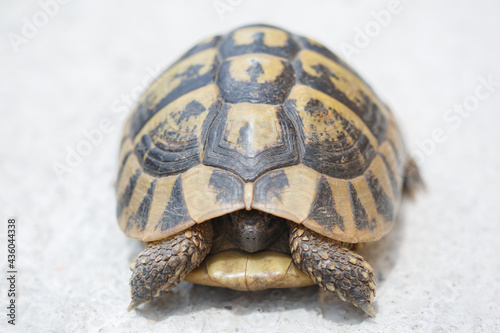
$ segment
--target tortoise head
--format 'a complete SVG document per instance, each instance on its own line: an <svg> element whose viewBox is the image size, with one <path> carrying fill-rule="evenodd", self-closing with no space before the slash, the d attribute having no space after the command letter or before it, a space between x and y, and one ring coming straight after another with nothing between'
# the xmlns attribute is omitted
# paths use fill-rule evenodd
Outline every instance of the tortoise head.
<svg viewBox="0 0 500 333"><path fill-rule="evenodd" d="M250 253L265 249L274 241L278 238L285 225L277 218L269 214L254 210L242 210L231 213L225 220L226 225L225 228L229 236L241 249Z"/></svg>

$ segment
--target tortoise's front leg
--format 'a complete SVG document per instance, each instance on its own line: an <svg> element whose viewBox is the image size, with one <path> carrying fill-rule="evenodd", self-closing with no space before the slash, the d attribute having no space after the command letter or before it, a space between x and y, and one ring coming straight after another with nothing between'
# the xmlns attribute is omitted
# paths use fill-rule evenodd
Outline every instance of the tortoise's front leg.
<svg viewBox="0 0 500 333"><path fill-rule="evenodd" d="M370 265L359 255L350 249L348 244L338 242L322 236L299 225L291 227L290 236L290 244L292 257L296 265L303 271L317 284L338 297L342 300L350 302L364 310L371 318L376 316L371 304L375 295L375 283L373 277L373 271Z"/></svg>
<svg viewBox="0 0 500 333"><path fill-rule="evenodd" d="M181 281L194 269L201 263L209 252L211 247L213 236L212 222L206 222L193 226L185 231L163 240L151 242L147 246L134 261L131 266L133 273L130 280L132 301L129 307L129 311L133 309L139 305L150 301L154 298L158 297L167 292Z"/></svg>

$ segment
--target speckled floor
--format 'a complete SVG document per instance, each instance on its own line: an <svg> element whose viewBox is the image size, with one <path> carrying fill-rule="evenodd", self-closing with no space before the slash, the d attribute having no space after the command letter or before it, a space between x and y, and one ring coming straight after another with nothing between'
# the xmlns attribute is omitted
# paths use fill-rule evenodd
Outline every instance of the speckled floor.
<svg viewBox="0 0 500 333"><path fill-rule="evenodd" d="M0 184L0 258L6 258L7 217L14 216L18 219L17 331L22 332L282 332L336 332L500 332L500 268L498 236L500 232L500 157L499 153L500 91L500 4L495 1L393 1L191 1L151 1L142 6L132 1L46 1L1 2L0 74L1 137ZM418 160L428 187L414 202L404 202L397 227L380 242L367 245L360 250L376 270L377 288L375 320L313 287L248 293L182 283L169 295L128 313L130 264L142 245L125 237L116 224L113 188L123 115L134 96L166 66L198 40L250 22L269 22L321 41L351 63L393 109L402 126L409 147ZM0 297L3 310L7 303L7 280L0 279ZM15 331L1 315L0 332ZM86 151L79 159L71 151ZM1 261L2 272L7 270L6 261ZM61 163L69 168L54 171Z"/></svg>

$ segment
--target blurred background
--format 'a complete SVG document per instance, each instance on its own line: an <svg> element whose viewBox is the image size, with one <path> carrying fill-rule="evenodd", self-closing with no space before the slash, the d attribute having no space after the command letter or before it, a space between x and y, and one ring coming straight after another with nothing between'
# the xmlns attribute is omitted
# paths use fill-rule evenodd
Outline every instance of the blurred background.
<svg viewBox="0 0 500 333"><path fill-rule="evenodd" d="M500 160L498 144L500 140L500 2L492 0L401 1L254 1L236 0L180 1L118 1L44 0L0 2L0 157L0 254L2 271L7 271L7 218L17 217L17 328L24 332L134 332L139 330L193 332L237 331L242 332L278 331L301 332L308 328L321 332L342 331L394 332L408 329L430 332L491 332L500 330L499 242L500 224ZM113 186L117 172L118 148L124 119L142 92L160 72L194 44L212 34L223 34L241 25L260 22L279 26L295 33L316 39L352 65L392 109L400 123L408 147L420 167L428 189L403 205L397 227L380 242L366 245L361 251L373 265L377 276L376 319L367 318L361 311L343 303L313 287L297 289L247 293L181 283L171 294L128 314L130 263L143 246L125 237L116 224ZM0 279L0 304L8 304L8 282ZM2 314L0 332L13 330Z"/></svg>

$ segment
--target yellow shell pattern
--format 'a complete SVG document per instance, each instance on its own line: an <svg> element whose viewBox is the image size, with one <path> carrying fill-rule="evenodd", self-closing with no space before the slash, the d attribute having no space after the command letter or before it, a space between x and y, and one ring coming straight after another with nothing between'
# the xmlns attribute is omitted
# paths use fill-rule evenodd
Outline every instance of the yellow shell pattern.
<svg viewBox="0 0 500 333"><path fill-rule="evenodd" d="M144 94L125 126L117 185L118 208L117 213L120 226L129 237L144 241L152 241L167 237L198 223L242 209L257 209L303 225L327 237L350 243L377 240L389 230L394 221L402 192L404 167L408 160L399 131L391 113L370 88L349 66L319 43L274 27L260 25L240 28L224 36L215 36L196 45L161 75Z"/></svg>

